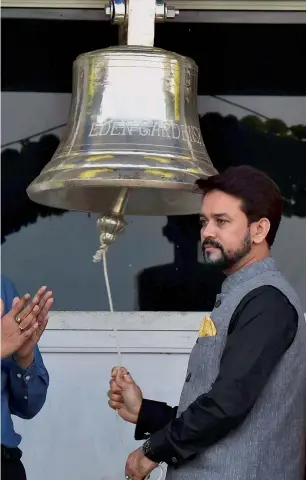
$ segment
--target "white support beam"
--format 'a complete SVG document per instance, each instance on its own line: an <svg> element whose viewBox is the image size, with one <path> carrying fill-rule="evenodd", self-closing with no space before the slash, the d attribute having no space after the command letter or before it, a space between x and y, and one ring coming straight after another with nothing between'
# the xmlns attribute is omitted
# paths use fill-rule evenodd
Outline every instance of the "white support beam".
<svg viewBox="0 0 306 480"><path fill-rule="evenodd" d="M117 353L115 329L117 330L117 339L122 353L132 353L177 354L190 353L196 339L200 324L207 313L202 312L117 312L113 313L103 312L59 311L52 311L50 315L49 323L46 331L39 342L39 346L42 353Z"/></svg>
<svg viewBox="0 0 306 480"><path fill-rule="evenodd" d="M127 40L127 45L132 45L147 46L154 47L155 25L155 0L129 0L128 7L128 17Z"/></svg>
<svg viewBox="0 0 306 480"><path fill-rule="evenodd" d="M116 338L113 328L117 329L117 339L119 343L121 352L126 353L183 354L189 354L196 340L198 330L203 319L210 312L117 312L113 313L98 311L87 312L79 311L52 311L47 329L39 343L40 348L43 353L116 353Z"/></svg>
<svg viewBox="0 0 306 480"><path fill-rule="evenodd" d="M169 0L167 5L172 5L181 10L212 10L235 11L306 11L306 1L282 0L278 1L268 0L217 0ZM15 8L49 8L72 9L102 9L107 1L99 0L2 0L2 8L6 7Z"/></svg>

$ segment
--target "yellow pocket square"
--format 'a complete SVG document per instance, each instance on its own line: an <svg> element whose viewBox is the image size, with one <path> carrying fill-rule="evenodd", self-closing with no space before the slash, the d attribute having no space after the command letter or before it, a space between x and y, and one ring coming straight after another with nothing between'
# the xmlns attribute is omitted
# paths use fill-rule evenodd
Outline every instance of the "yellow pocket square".
<svg viewBox="0 0 306 480"><path fill-rule="evenodd" d="M210 317L206 316L203 320L199 330L198 336L200 337L215 336L216 336L217 332L216 328L213 322Z"/></svg>

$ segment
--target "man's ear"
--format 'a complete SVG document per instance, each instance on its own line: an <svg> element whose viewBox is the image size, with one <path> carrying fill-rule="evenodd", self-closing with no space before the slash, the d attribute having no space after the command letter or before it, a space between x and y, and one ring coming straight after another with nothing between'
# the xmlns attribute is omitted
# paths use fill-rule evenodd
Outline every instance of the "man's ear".
<svg viewBox="0 0 306 480"><path fill-rule="evenodd" d="M266 238L270 229L270 222L267 218L263 218L256 222L252 223L250 228L251 232L251 236L252 240L255 244L259 244L263 242Z"/></svg>

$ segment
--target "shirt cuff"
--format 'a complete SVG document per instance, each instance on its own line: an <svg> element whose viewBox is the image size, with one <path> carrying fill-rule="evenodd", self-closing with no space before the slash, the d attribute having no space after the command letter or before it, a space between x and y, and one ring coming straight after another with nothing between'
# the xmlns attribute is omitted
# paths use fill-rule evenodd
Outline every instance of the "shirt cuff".
<svg viewBox="0 0 306 480"><path fill-rule="evenodd" d="M178 467L180 465L184 462L184 458L179 455L178 453L169 441L167 437L167 427L161 430L160 430L152 435L149 440L150 446L150 459L155 462L158 463L164 462L174 467Z"/></svg>
<svg viewBox="0 0 306 480"><path fill-rule="evenodd" d="M135 431L135 440L140 440L149 438L152 433L157 431L161 429L171 421L172 417L172 408L167 405L166 403L147 399L143 399L141 407L139 412L138 419Z"/></svg>
<svg viewBox="0 0 306 480"><path fill-rule="evenodd" d="M12 358L10 368L10 372L13 377L22 378L26 381L28 381L32 379L37 377L39 373L39 369L36 361L34 358L34 361L29 367L25 369L16 362L12 356Z"/></svg>

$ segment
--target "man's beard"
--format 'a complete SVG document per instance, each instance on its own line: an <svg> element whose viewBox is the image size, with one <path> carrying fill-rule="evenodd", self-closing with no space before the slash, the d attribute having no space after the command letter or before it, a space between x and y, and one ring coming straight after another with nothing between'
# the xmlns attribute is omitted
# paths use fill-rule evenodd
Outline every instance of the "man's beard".
<svg viewBox="0 0 306 480"><path fill-rule="evenodd" d="M241 244L239 248L236 252L226 252L221 244L214 239L208 238L203 242L202 247L204 262L207 265L212 266L224 271L231 268L246 256L251 250L251 245L252 245L249 228L246 235ZM213 253L205 250L206 246L211 246L220 250L220 255L216 258Z"/></svg>

